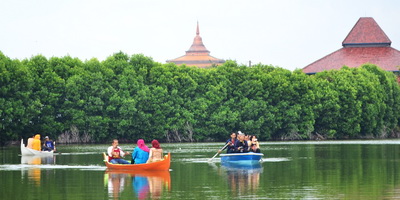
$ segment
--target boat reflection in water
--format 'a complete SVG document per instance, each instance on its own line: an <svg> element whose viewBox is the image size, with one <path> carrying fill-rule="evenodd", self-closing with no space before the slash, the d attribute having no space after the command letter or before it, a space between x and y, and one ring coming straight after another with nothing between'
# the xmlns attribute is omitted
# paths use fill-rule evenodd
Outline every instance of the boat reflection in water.
<svg viewBox="0 0 400 200"><path fill-rule="evenodd" d="M109 197L113 197L114 199L118 199L125 186L129 184L130 180L132 187L135 197L139 199L160 199L164 189L170 191L171 187L170 171L128 171L106 170L105 177L108 178L108 191Z"/></svg>
<svg viewBox="0 0 400 200"><path fill-rule="evenodd" d="M40 185L41 175L41 170L40 165L45 164L55 164L55 156L51 155L48 156L21 156L21 164L31 165L33 165L26 168L21 168L22 178L24 178L27 174L28 179L36 185Z"/></svg>
<svg viewBox="0 0 400 200"><path fill-rule="evenodd" d="M260 179L260 175L263 170L261 163L246 163L224 162L220 165L222 165L223 170L225 170L227 174L228 184L233 194L235 194L239 196L244 194L255 193L259 187Z"/></svg>

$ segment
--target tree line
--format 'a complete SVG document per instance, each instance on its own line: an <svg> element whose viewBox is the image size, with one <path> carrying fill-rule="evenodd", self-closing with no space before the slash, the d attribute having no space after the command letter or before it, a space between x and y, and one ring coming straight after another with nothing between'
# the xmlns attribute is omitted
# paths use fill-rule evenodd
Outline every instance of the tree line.
<svg viewBox="0 0 400 200"><path fill-rule="evenodd" d="M41 55L21 60L9 58L0 52L0 130L1 144L29 137L37 132L62 142L108 142L113 138L118 138L123 141L135 141L140 138L147 140L157 139L166 142L223 141L233 132L240 131L257 136L262 140L297 140L320 139L375 138L399 137L400 89L395 75L371 64L366 64L358 68L343 67L339 70L326 71L311 75L306 75L300 70L291 71L274 66L259 64L249 67L229 61L220 66L205 69L196 67L178 66L172 63L161 64L141 54L129 55L119 51L101 62L95 58L84 61L69 56L47 58Z"/></svg>

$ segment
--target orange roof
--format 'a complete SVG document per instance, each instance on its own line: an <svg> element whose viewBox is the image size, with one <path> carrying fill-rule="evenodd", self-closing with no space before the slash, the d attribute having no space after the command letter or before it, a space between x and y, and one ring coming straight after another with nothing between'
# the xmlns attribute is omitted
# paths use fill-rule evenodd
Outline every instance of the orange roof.
<svg viewBox="0 0 400 200"><path fill-rule="evenodd" d="M303 72L310 74L320 72L325 70L338 69L342 68L343 66L354 67L358 67L366 63L374 64L387 71L399 71L400 61L400 51L390 47L391 41L375 21L372 17L361 17L342 43L344 47L314 62L303 68Z"/></svg>
<svg viewBox="0 0 400 200"><path fill-rule="evenodd" d="M218 65L224 63L225 61L221 59L216 58L210 55L210 51L207 50L202 41L202 39L199 32L199 26L197 22L197 24L196 35L194 39L193 43L185 55L177 58L175 59L165 61L174 63L178 65L185 64L188 66L207 67L214 65Z"/></svg>

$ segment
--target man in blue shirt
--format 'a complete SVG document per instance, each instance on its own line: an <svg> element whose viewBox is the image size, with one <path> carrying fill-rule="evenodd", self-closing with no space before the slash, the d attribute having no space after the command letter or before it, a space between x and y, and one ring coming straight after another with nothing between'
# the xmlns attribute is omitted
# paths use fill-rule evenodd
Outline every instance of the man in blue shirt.
<svg viewBox="0 0 400 200"><path fill-rule="evenodd" d="M45 139L45 141L42 148L42 151L56 151L55 144L55 142L51 140L50 140L48 136L46 136Z"/></svg>

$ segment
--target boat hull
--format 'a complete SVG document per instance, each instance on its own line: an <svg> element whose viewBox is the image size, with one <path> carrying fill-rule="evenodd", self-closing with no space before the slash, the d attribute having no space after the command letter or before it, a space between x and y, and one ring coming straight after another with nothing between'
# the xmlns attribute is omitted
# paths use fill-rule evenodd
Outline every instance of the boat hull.
<svg viewBox="0 0 400 200"><path fill-rule="evenodd" d="M264 154L260 153L256 153L251 152L247 153L236 153L224 154L220 154L221 160L222 163L226 162L241 163L245 164L248 163L248 164L259 163L261 160Z"/></svg>
<svg viewBox="0 0 400 200"><path fill-rule="evenodd" d="M104 153L103 152L104 158L104 162L108 169L115 170L133 170L138 171L155 170L153 171L161 170L159 171L165 170L165 171L169 170L171 157L169 152L168 155L167 155L164 156L164 160L156 162L143 164L113 164L109 162L108 163L108 158L106 154Z"/></svg>
<svg viewBox="0 0 400 200"><path fill-rule="evenodd" d="M221 164L225 169L230 170L257 170L262 169L262 165L261 162L242 162L244 163L238 162L222 162Z"/></svg>
<svg viewBox="0 0 400 200"><path fill-rule="evenodd" d="M23 144L23 140L21 140L21 155L24 156L51 156L53 155L53 151L39 151L25 147L24 142Z"/></svg>

